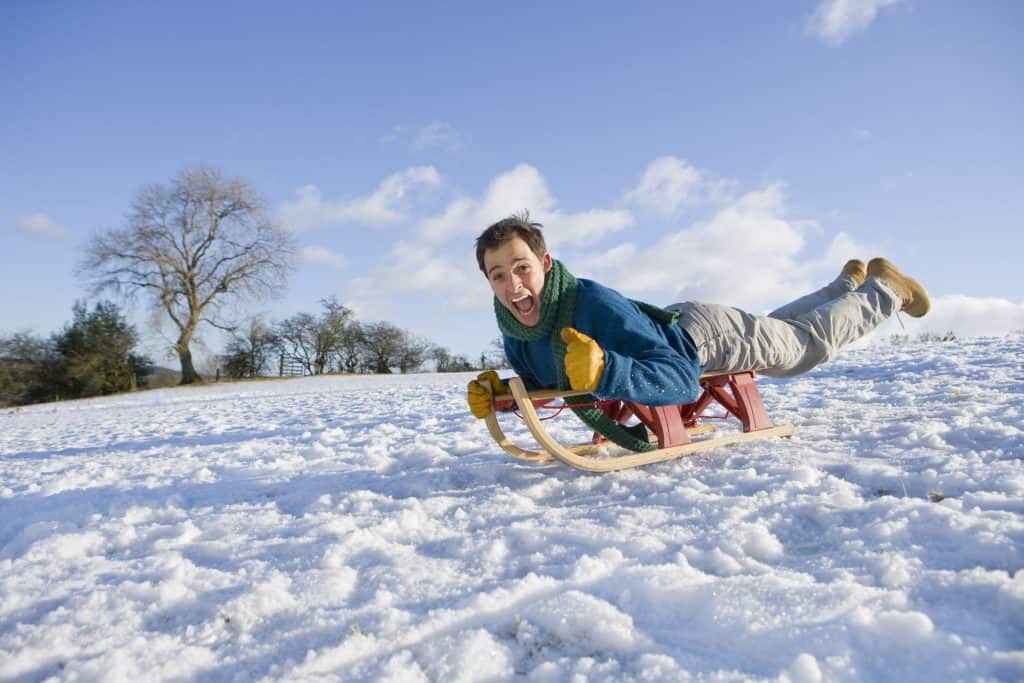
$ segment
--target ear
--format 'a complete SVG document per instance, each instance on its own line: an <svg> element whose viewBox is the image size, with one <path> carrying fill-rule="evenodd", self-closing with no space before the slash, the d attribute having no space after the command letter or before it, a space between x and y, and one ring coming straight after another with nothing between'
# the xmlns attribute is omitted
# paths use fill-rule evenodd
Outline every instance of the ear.
<svg viewBox="0 0 1024 683"><path fill-rule="evenodd" d="M552 266L552 258L549 252L545 252L543 260L543 268L545 273L549 272Z"/></svg>

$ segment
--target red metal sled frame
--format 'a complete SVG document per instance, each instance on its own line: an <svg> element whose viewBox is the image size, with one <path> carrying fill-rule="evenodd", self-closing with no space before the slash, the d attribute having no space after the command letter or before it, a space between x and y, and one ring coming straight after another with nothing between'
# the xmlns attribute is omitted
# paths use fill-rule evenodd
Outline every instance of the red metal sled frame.
<svg viewBox="0 0 1024 683"><path fill-rule="evenodd" d="M743 441L792 435L795 429L792 425L773 426L756 385L753 371L703 376L700 381L702 392L696 403L655 407L624 401L605 403L600 406L609 417L624 423L633 417L645 424L657 440L659 448L652 451L599 458L591 457L598 452L599 444L588 443L564 447L549 435L536 412L534 404L581 395L587 392L548 390L527 392L520 378L514 377L508 381L511 393L493 397L494 403L515 401L531 433L542 449L537 451L523 449L511 443L498 424L496 410L486 418L488 430L502 448L515 457L533 462L548 462L556 459L581 470L602 472L634 467L676 458ZM702 414L714 402L742 424L742 433L695 441L690 437L715 431L710 425L699 423L707 418Z"/></svg>

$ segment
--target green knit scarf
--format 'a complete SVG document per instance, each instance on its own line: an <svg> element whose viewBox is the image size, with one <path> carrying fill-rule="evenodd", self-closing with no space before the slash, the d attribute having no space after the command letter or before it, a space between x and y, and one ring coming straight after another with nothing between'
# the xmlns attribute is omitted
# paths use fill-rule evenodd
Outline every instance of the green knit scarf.
<svg viewBox="0 0 1024 683"><path fill-rule="evenodd" d="M568 391L571 387L565 371L564 360L567 350L566 344L561 339L561 328L574 326L576 301L578 289L577 279L557 260L553 260L552 267L547 274L540 302L540 318L537 325L530 327L521 324L507 308L495 297L494 308L499 328L506 336L525 341L536 341L550 335L559 389ZM646 429L642 424L627 427L610 418L597 407L572 407L573 412L586 424L614 443L630 450L641 452L655 450L655 446L648 441ZM649 316L657 320L674 323L680 314L640 302L634 302ZM596 400L592 395L586 395L581 398L587 402Z"/></svg>

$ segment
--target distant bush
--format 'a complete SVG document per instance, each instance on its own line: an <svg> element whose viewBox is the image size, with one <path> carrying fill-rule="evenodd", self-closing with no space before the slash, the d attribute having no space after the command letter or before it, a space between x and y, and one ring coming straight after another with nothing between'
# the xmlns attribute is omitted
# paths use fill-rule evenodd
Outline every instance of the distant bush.
<svg viewBox="0 0 1024 683"><path fill-rule="evenodd" d="M910 343L911 339L910 335L904 334L892 333L889 338L890 343L894 346L903 346Z"/></svg>
<svg viewBox="0 0 1024 683"><path fill-rule="evenodd" d="M36 401L46 394L42 373L42 368L53 360L54 351L48 341L26 332L0 337L0 406L18 405Z"/></svg>
<svg viewBox="0 0 1024 683"><path fill-rule="evenodd" d="M14 405L66 398L78 398L134 390L148 371L148 359L133 352L139 338L133 326L129 325L115 305L104 301L96 304L90 312L84 302L76 302L73 311L73 321L47 341L24 332L0 339L0 405Z"/></svg>
<svg viewBox="0 0 1024 683"><path fill-rule="evenodd" d="M925 332L919 334L912 340L921 343L948 342L955 341L958 339L953 331L949 331L945 333ZM899 334L895 333L889 336L890 343L894 346L903 346L911 343L912 339L909 334Z"/></svg>
<svg viewBox="0 0 1024 683"><path fill-rule="evenodd" d="M44 365L44 374L49 388L62 398L77 398L116 393L135 389L139 378L145 375L148 363L147 359L133 352L138 342L138 336L133 326L129 325L113 302L100 301L90 313L84 302L76 302L73 311L73 321L53 337L53 346L56 353L52 362Z"/></svg>
<svg viewBox="0 0 1024 683"><path fill-rule="evenodd" d="M943 334L928 332L922 333L918 335L918 341L923 342L945 342L956 341L957 338L953 331L949 331Z"/></svg>

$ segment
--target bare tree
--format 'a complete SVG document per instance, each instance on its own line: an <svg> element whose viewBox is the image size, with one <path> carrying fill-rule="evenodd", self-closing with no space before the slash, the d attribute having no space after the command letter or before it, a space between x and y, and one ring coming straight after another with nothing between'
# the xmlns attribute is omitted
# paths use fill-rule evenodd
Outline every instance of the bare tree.
<svg viewBox="0 0 1024 683"><path fill-rule="evenodd" d="M348 308L338 302L334 296L319 301L324 309L319 322L319 332L324 341L323 343L329 364L331 360L335 361L334 366L337 371L342 371L341 357L345 340L350 330L350 322L354 313Z"/></svg>
<svg viewBox="0 0 1024 683"><path fill-rule="evenodd" d="M226 372L228 376L237 378L256 377L262 374L268 366L271 356L279 347L279 339L266 321L259 317L255 317L250 321L245 334L235 334L229 342L224 355L224 363Z"/></svg>
<svg viewBox="0 0 1024 683"><path fill-rule="evenodd" d="M449 349L442 346L436 345L429 350L429 356L435 363L435 371L439 373L449 372L452 359L452 355Z"/></svg>
<svg viewBox="0 0 1024 683"><path fill-rule="evenodd" d="M382 322L363 325L363 343L367 368L371 372L379 374L391 374L391 367L399 365L406 335L405 331L390 323Z"/></svg>
<svg viewBox="0 0 1024 683"><path fill-rule="evenodd" d="M427 359L433 346L427 341L416 337L409 332L387 322L378 322L362 326L362 343L365 367L367 371L379 374L387 374L397 367L403 374L418 370Z"/></svg>
<svg viewBox="0 0 1024 683"><path fill-rule="evenodd" d="M332 358L338 358L342 352L344 339L347 333L352 312L332 297L321 301L325 311L319 318L308 313L299 313L279 323L277 327L277 332L285 353L302 363L309 374L319 375L327 371Z"/></svg>
<svg viewBox="0 0 1024 683"><path fill-rule="evenodd" d="M86 246L86 253L77 271L89 280L95 293L108 289L126 296L143 295L172 322L178 333L174 346L181 363L182 385L203 380L194 368L190 346L202 322L228 331L234 327L225 310L240 299L279 293L293 265L294 243L290 234L267 216L263 200L243 180L228 177L215 168L202 167L181 172L168 186L154 185L142 189L136 196L124 226L94 236Z"/></svg>
<svg viewBox="0 0 1024 683"><path fill-rule="evenodd" d="M317 319L311 314L302 312L294 315L277 324L276 333L280 341L283 354L302 365L306 374L321 374L327 360L326 353L319 346L317 336Z"/></svg>
<svg viewBox="0 0 1024 683"><path fill-rule="evenodd" d="M398 355L398 366L402 374L418 371L427 359L431 348L430 342L416 337L409 333L405 333L402 345Z"/></svg>
<svg viewBox="0 0 1024 683"><path fill-rule="evenodd" d="M350 320L346 324L337 348L340 370L350 374L358 371L365 345L363 325L355 320Z"/></svg>
<svg viewBox="0 0 1024 683"><path fill-rule="evenodd" d="M447 372L463 372L473 370L474 366L465 355L455 354L445 347L437 346L432 346L429 351L429 358L434 359L436 366L436 372L442 373ZM491 367L502 367L500 366L488 366Z"/></svg>

